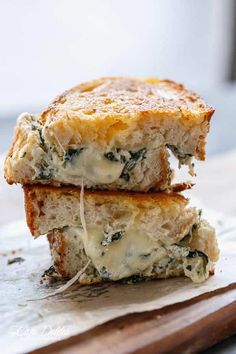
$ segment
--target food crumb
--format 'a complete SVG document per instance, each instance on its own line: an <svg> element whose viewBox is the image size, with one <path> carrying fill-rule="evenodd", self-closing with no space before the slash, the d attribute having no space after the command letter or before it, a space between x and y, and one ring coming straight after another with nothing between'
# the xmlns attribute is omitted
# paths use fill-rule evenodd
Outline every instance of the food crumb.
<svg viewBox="0 0 236 354"><path fill-rule="evenodd" d="M25 261L25 259L21 257L17 257L9 259L8 258L7 265L10 265L16 263L20 263Z"/></svg>

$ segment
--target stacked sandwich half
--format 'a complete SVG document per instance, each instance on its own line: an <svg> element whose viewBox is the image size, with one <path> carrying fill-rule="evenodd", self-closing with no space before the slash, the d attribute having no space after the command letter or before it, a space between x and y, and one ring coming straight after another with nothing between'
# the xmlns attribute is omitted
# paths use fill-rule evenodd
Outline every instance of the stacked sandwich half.
<svg viewBox="0 0 236 354"><path fill-rule="evenodd" d="M185 275L197 283L206 279L214 272L214 265L218 258L218 249L214 230L206 221L201 219L201 214L196 208L188 206L188 200L179 192L191 186L186 183L172 184L173 172L168 159L171 152L179 161L179 165L185 164L189 166L189 172L193 175L192 157L203 161L205 157L205 142L213 109L205 104L196 94L171 81L151 79L145 80L122 78L104 78L77 86L61 95L44 111L39 115L23 114L18 119L15 137L5 162L5 176L9 184L21 183L24 187L27 222L33 236L47 235L50 246L54 268L60 276L68 278L76 277L81 284L89 284L106 280L135 282L147 278L163 278Z"/></svg>

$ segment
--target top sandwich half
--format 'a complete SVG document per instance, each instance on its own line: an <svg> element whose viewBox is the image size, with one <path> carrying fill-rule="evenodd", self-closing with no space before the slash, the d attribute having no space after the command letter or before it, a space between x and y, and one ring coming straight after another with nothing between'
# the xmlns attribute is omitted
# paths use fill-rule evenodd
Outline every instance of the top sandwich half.
<svg viewBox="0 0 236 354"><path fill-rule="evenodd" d="M143 80L127 78L103 78L79 85L64 93L56 99L40 115L22 114L18 119L15 136L5 162L5 177L10 184L14 183L29 184L37 183L60 185L72 185L81 186L83 180L85 188L95 188L113 190L121 189L138 191L163 190L171 187L172 172L168 159L170 150L178 159L180 164L187 164L192 172L192 157L201 160L205 160L205 152L206 136L209 130L209 123L214 110L205 103L198 95L171 81L154 79Z"/></svg>

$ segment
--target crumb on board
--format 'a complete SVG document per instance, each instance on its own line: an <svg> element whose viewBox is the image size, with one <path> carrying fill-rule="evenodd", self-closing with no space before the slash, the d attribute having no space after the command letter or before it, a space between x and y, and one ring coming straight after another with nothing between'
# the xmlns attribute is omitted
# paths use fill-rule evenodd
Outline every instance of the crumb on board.
<svg viewBox="0 0 236 354"><path fill-rule="evenodd" d="M21 257L13 257L15 258L8 259L7 264L8 265L10 265L16 263L21 263L25 261L25 259Z"/></svg>

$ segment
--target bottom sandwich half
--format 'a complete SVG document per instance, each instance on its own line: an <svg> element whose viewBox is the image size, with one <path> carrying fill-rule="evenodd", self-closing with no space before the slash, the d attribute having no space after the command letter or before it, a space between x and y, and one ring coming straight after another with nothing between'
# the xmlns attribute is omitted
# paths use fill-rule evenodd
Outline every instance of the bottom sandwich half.
<svg viewBox="0 0 236 354"><path fill-rule="evenodd" d="M195 282L205 281L214 271L215 263L218 259L219 252L214 229L209 223L201 218L201 213L195 208L188 206L188 200L178 193L138 193L95 191L84 191L77 188L63 187L59 188L43 186L24 186L27 221L33 235L37 236L47 234L50 246L54 268L61 277L71 278L84 269L79 278L80 284L90 284L100 282L104 280L134 282L144 279L163 278L182 276L187 276Z"/></svg>

